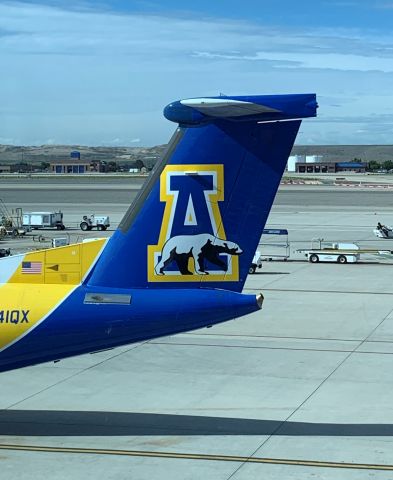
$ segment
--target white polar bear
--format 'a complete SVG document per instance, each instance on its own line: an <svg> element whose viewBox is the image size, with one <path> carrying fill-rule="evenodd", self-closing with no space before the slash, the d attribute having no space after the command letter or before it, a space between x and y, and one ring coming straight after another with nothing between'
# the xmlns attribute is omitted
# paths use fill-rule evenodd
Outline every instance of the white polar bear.
<svg viewBox="0 0 393 480"><path fill-rule="evenodd" d="M161 254L161 259L155 267L155 274L164 275L164 269L170 264L175 261L182 275L192 275L193 273L188 270L188 261L191 256L194 260L196 273L203 275L209 273L205 271L205 259L214 264L219 266L222 270L227 271L227 264L218 256L223 253L233 255L239 255L243 253L242 249L235 243L230 241L217 238L210 234L199 234L197 235L181 235L170 238L164 245Z"/></svg>

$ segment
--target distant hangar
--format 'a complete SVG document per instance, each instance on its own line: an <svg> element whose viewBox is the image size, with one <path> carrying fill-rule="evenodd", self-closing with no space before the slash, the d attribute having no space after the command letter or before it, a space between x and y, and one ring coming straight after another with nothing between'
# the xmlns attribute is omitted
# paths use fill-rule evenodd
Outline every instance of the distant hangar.
<svg viewBox="0 0 393 480"><path fill-rule="evenodd" d="M349 172L364 173L368 167L368 163L355 161L349 162L340 162L324 161L321 155L295 155L289 157L287 167L288 172L299 173L332 173Z"/></svg>
<svg viewBox="0 0 393 480"><path fill-rule="evenodd" d="M83 174L91 170L90 161L85 161L78 159L70 158L68 159L63 159L52 161L50 163L50 171L57 174Z"/></svg>

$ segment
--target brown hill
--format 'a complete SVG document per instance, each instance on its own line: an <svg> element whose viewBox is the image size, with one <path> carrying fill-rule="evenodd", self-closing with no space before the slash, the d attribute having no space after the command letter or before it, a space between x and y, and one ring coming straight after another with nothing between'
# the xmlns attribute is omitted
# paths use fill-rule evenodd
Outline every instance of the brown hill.
<svg viewBox="0 0 393 480"><path fill-rule="evenodd" d="M162 154L165 149L166 145L161 145L153 147L94 147L75 145L59 145L25 146L0 145L0 164L33 163L49 162L53 160L65 159L70 157L70 152L76 150L80 152L82 159L90 161L97 160L108 161L115 161L119 163L129 163L140 159L150 168ZM325 161L349 161L356 158L366 162L374 160L382 163L387 160L393 160L393 145L320 145L306 146L296 145L292 151L292 155L323 155Z"/></svg>
<svg viewBox="0 0 393 480"><path fill-rule="evenodd" d="M32 163L37 164L43 162L50 162L56 160L62 160L70 158L71 151L80 151L81 159L89 161L99 160L108 162L113 161L120 163L127 163L134 162L139 159L143 160L146 166L152 166L162 154L165 149L166 145L162 145L153 147L94 147L75 145L54 145L32 146L24 146L0 145L0 164Z"/></svg>

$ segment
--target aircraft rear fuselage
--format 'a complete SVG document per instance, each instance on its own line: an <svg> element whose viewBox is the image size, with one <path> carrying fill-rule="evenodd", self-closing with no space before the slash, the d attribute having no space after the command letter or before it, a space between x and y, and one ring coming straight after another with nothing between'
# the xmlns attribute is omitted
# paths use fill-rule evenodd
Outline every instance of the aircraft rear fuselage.
<svg viewBox="0 0 393 480"><path fill-rule="evenodd" d="M0 319L3 335L1 347L6 349L0 353L0 371L8 370L38 363L55 360L75 355L92 352L208 326L256 311L261 308L255 295L246 295L223 290L219 291L210 289L158 290L153 292L141 289L125 290L102 288L93 288L82 285L77 287L54 311L45 313L43 309L44 302L27 303L21 296L18 300L7 302L6 308L0 312ZM24 285L37 298L53 297L53 285ZM11 299L17 287L19 292L25 287L19 284L5 286Z"/></svg>

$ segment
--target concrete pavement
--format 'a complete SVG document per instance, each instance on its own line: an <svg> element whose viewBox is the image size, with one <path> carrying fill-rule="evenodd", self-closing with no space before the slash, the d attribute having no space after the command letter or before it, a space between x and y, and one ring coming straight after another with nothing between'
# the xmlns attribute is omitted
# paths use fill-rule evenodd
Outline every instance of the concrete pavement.
<svg viewBox="0 0 393 480"><path fill-rule="evenodd" d="M212 328L7 373L1 374L0 455L3 460L0 478L40 478L50 475L51 479L88 478L102 479L203 478L242 480L252 478L275 479L393 479L393 306L392 261L373 258L373 262L350 265L322 264L315 265L304 262L266 262L261 270L247 279L246 292L264 292L266 302L261 312ZM374 238L371 231L376 219L389 223L391 216L389 193L385 193L385 202L369 208L332 193L324 205L312 203L317 191L313 186L310 195L304 189L290 198L292 203L276 201L268 225L288 227L292 251L320 236L328 240L358 240L363 245L387 248L393 243ZM115 198L109 208L120 217L122 206L116 205ZM69 204L69 215L78 215L79 205Z"/></svg>

